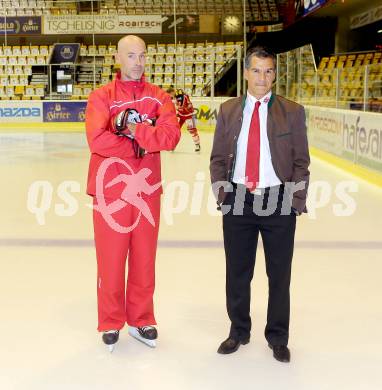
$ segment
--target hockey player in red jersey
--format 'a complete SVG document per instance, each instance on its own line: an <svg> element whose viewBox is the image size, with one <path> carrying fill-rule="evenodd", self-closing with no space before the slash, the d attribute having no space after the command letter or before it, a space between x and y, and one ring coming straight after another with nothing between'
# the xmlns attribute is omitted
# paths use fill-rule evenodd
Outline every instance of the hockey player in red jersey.
<svg viewBox="0 0 382 390"><path fill-rule="evenodd" d="M155 282L155 259L159 224L161 184L160 150L174 150L180 138L180 130L173 104L169 95L158 87L145 81L144 74L146 47L145 42L137 36L130 35L119 40L116 60L121 66L121 71L113 81L90 94L86 111L86 133L91 155L89 167L87 193L93 197L93 217L97 264L98 330L103 333L102 340L112 350L119 337L119 332L126 322L129 326L129 334L148 345L154 348L157 332L153 306L153 297ZM127 256L128 262L127 284L125 280L125 268Z"/></svg>
<svg viewBox="0 0 382 390"><path fill-rule="evenodd" d="M170 95L174 101L176 108L180 127L182 127L184 123L186 123L188 132L191 134L195 147L195 152L200 152L201 148L200 143L200 139L196 125L196 120L194 112L194 108L188 95L181 89L168 88L167 91Z"/></svg>

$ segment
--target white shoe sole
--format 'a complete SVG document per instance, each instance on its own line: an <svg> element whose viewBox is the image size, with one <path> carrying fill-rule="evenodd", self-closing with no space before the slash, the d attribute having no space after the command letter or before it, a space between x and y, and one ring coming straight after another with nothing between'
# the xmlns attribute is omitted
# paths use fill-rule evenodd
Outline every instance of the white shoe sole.
<svg viewBox="0 0 382 390"><path fill-rule="evenodd" d="M109 344L111 345L107 345L110 353L112 353L116 344Z"/></svg>
<svg viewBox="0 0 382 390"><path fill-rule="evenodd" d="M152 340L146 339L140 335L138 329L135 327L130 327L130 325L128 331L129 335L130 335L139 341L145 344L151 348L155 348L156 346L156 340Z"/></svg>
<svg viewBox="0 0 382 390"><path fill-rule="evenodd" d="M113 344L107 344L105 343L107 346L110 353L112 353L114 349L115 346L119 340L117 338L117 341ZM107 333L113 333L117 331L111 331L113 330L104 332L104 334ZM119 331L118 332L119 334Z"/></svg>

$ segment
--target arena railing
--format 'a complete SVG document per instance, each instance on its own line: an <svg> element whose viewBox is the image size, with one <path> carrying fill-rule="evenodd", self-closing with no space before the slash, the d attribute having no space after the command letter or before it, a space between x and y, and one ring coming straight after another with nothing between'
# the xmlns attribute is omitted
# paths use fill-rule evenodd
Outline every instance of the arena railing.
<svg viewBox="0 0 382 390"><path fill-rule="evenodd" d="M337 108L367 111L382 112L382 66L381 53L354 53L323 58L317 70L311 46L307 45L289 52L278 55L278 73L276 87L277 93L303 104Z"/></svg>

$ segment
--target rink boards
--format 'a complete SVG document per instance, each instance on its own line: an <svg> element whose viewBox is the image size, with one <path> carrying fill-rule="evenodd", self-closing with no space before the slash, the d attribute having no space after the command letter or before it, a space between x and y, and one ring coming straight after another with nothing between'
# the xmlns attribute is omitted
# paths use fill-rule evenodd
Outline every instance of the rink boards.
<svg viewBox="0 0 382 390"><path fill-rule="evenodd" d="M312 154L350 172L374 183L382 186L382 127L381 114L361 111L342 110L315 106L305 106L306 112L309 142ZM83 132L85 128L84 124L86 101L19 101L0 101L0 135L0 141L2 148L11 143L45 142L42 133L64 133ZM217 97L219 98L192 98L198 129L203 132L214 132L220 105L229 98Z"/></svg>

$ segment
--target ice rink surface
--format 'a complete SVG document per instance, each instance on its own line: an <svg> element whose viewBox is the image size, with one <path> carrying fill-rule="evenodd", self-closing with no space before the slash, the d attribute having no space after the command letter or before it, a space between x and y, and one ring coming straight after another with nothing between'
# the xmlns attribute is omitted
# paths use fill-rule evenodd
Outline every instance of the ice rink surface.
<svg viewBox="0 0 382 390"><path fill-rule="evenodd" d="M129 336L125 327L113 354L109 353L96 329L96 266L92 235L91 209L86 206L90 200L85 191L89 154L82 134L41 133L15 136L2 134L0 144L1 200L0 249L1 253L0 294L1 319L0 388L6 390L90 389L169 390L277 389L294 390L382 389L382 343L382 190L313 157L311 171L311 203L315 198L323 205L318 208L310 206L311 214L298 218L291 290L292 303L290 344L292 359L289 365L274 360L263 336L266 316L267 285L262 248L259 247L252 290L252 311L253 329L250 344L241 347L235 354L223 356L216 353L218 346L228 335L229 325L225 309L225 266L220 217L208 211L209 179L208 166L213 134L202 132L202 154L194 154L191 139L185 132L176 151L162 153L162 169L165 189L158 251L155 301L159 335L157 349L150 349ZM36 181L45 181L47 208L38 221L33 207L41 203L41 197L33 199L33 186ZM73 190L71 216L60 216L68 205L60 198L66 185ZM197 189L204 187L199 210L199 199L191 196L196 184ZM348 216L336 216L337 210L348 211L353 202L356 207ZM341 188L357 190L341 198Z"/></svg>

